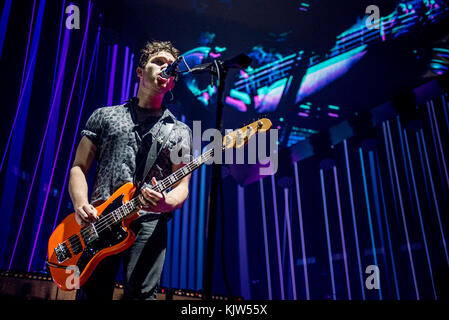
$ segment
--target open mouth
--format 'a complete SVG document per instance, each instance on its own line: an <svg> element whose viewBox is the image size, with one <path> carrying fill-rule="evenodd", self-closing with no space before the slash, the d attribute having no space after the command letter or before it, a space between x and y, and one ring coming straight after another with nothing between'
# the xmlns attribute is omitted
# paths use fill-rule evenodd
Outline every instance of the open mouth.
<svg viewBox="0 0 449 320"><path fill-rule="evenodd" d="M167 79L163 78L160 74L157 76L157 80L160 82L165 83L169 81L169 79Z"/></svg>

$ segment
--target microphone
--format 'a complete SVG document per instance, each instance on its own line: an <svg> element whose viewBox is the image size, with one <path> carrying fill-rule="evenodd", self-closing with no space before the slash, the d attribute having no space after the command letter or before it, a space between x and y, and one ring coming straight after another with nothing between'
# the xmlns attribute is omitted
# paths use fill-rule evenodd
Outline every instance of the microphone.
<svg viewBox="0 0 449 320"><path fill-rule="evenodd" d="M176 61L175 61L162 71L161 76L162 78L167 79L171 77L174 77L178 72L178 66L182 59L182 56L178 57Z"/></svg>

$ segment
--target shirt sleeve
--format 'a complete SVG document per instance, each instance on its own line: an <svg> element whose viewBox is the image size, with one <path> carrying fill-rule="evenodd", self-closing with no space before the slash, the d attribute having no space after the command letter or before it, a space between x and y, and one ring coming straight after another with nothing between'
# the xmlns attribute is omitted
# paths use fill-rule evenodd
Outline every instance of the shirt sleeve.
<svg viewBox="0 0 449 320"><path fill-rule="evenodd" d="M102 129L102 117L101 108L99 108L94 111L87 121L86 125L84 129L81 133L82 136L85 136L90 140L97 146L98 146L100 140Z"/></svg>
<svg viewBox="0 0 449 320"><path fill-rule="evenodd" d="M192 132L190 128L186 125L182 125L177 131L178 138L176 147L175 145L175 150L177 154L176 160L179 161L173 161L174 164L183 163L188 163L193 160L192 139Z"/></svg>

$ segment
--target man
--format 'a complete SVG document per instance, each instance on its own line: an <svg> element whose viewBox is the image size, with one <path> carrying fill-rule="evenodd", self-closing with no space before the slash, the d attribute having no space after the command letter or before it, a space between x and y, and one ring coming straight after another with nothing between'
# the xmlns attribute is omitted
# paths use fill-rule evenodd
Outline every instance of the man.
<svg viewBox="0 0 449 320"><path fill-rule="evenodd" d="M116 275L123 257L124 270L124 299L155 299L165 257L166 245L166 224L173 211L182 206L188 195L189 176L184 177L168 192L163 194L149 189L147 184L153 184L180 168L184 163L172 163L170 155L181 148L188 154L189 161L191 153L191 131L188 126L176 120L169 110L161 104L166 93L173 89L175 82L174 78L165 79L161 77L162 71L177 59L179 52L170 42L154 41L146 44L142 52L136 72L139 79L139 88L137 96L124 105L100 108L94 111L88 120L76 153L75 159L70 172L69 191L75 210L76 222L82 226L99 220L95 207L109 198L113 192L126 182L143 183L140 199L145 206L139 211L140 215L130 226L136 235L136 239L130 248L118 255L108 257L99 264L90 278L77 293L77 299L112 299ZM98 160L93 191L89 203L86 177L94 159ZM145 179L144 174L147 158L153 143L157 144L157 157Z"/></svg>

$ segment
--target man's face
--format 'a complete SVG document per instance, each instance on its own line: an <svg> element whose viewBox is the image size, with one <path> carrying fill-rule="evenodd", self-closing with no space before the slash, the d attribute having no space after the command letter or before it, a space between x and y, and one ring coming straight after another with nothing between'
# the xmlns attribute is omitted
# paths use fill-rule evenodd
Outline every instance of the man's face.
<svg viewBox="0 0 449 320"><path fill-rule="evenodd" d="M162 70L175 61L173 55L165 51L162 51L150 56L145 68L138 68L137 71L138 75L141 80L141 86L148 89L156 91L158 93L164 94L173 88L175 83L174 78L172 77L165 79L161 77Z"/></svg>

